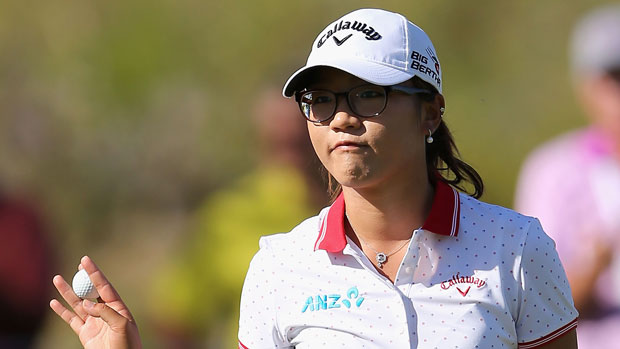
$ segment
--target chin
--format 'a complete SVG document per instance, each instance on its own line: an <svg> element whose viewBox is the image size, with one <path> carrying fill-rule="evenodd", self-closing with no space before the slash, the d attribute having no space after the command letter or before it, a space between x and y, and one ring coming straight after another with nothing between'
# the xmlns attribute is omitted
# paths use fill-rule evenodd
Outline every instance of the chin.
<svg viewBox="0 0 620 349"><path fill-rule="evenodd" d="M348 168L350 169L343 170L336 174L332 173L333 176L339 184L340 183L344 187L358 188L367 186L374 182L374 176L370 169L366 168Z"/></svg>

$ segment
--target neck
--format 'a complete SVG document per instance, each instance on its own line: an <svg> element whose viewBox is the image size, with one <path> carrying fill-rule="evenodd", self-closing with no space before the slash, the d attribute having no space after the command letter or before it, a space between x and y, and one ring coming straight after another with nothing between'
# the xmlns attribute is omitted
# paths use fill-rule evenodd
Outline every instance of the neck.
<svg viewBox="0 0 620 349"><path fill-rule="evenodd" d="M347 231L348 236L357 242L356 234L362 237L364 241L380 249L382 244L388 246L396 241L402 241L410 238L414 230L422 226L430 211L434 191L425 174L413 178L409 178L405 181L399 181L402 185L381 186L381 190L374 188L359 188L343 187L343 194L345 199L347 216L352 229Z"/></svg>

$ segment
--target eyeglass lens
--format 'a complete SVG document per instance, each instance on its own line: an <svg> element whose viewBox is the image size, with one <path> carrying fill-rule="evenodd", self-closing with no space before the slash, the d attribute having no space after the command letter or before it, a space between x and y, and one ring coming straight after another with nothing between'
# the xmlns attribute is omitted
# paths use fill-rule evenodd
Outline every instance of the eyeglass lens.
<svg viewBox="0 0 620 349"><path fill-rule="evenodd" d="M299 104L303 113L308 120L315 122L322 122L332 117L336 110L337 106L337 95L346 95L348 104L352 112L359 116L366 117L375 116L382 112L386 104L386 89L380 86L370 85L365 85L354 88L347 92L337 94L331 91L323 90L308 91L301 96Z"/></svg>

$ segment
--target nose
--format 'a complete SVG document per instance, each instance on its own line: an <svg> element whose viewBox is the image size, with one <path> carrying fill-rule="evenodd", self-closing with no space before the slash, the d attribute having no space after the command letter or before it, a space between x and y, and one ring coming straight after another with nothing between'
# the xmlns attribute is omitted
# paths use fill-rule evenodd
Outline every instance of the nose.
<svg viewBox="0 0 620 349"><path fill-rule="evenodd" d="M362 123L360 118L352 112L350 107L347 101L346 96L338 96L337 100L337 104L335 113L329 124L330 128L335 131L341 131L347 129L355 129L360 127Z"/></svg>

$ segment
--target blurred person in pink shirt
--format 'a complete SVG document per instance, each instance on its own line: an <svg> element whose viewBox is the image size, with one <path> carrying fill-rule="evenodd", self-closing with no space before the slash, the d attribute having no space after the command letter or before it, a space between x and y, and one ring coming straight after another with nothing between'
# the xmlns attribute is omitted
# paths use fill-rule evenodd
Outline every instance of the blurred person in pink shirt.
<svg viewBox="0 0 620 349"><path fill-rule="evenodd" d="M620 342L620 5L609 5L593 11L583 17L574 29L571 54L574 86L579 101L588 117L589 125L585 128L568 133L550 141L534 151L525 162L517 186L515 208L522 213L539 217L544 229L556 242L559 255L565 267L572 290L575 304L580 313L580 323L577 331L580 348L607 348Z"/></svg>

